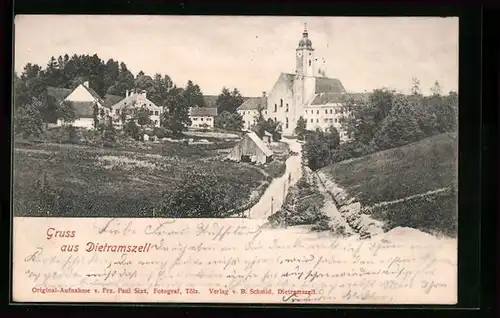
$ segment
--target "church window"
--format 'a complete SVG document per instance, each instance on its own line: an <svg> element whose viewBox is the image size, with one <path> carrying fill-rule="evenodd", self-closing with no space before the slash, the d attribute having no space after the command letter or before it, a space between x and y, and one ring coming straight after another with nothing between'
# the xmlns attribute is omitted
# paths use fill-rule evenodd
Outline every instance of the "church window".
<svg viewBox="0 0 500 318"><path fill-rule="evenodd" d="M277 122L277 118L275 117L274 116L274 121Z"/></svg>
<svg viewBox="0 0 500 318"><path fill-rule="evenodd" d="M277 112L277 104L274 104L274 112Z"/></svg>
<svg viewBox="0 0 500 318"><path fill-rule="evenodd" d="M287 116L286 120L285 127L286 128L288 128L289 121Z"/></svg>
<svg viewBox="0 0 500 318"><path fill-rule="evenodd" d="M311 66L311 60L309 60L309 66Z"/></svg>
<svg viewBox="0 0 500 318"><path fill-rule="evenodd" d="M289 110L289 106L287 102L286 106L286 110L284 111L288 112Z"/></svg>
<svg viewBox="0 0 500 318"><path fill-rule="evenodd" d="M280 99L280 107L283 107L283 99Z"/></svg>

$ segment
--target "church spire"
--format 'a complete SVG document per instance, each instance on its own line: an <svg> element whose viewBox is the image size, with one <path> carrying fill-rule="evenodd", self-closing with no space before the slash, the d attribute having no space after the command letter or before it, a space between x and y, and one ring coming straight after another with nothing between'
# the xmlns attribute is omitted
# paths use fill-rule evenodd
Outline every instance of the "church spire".
<svg viewBox="0 0 500 318"><path fill-rule="evenodd" d="M303 35L302 39L299 42L299 48L303 48L312 49L312 43L310 39L308 37L307 23L304 23L304 30L302 35Z"/></svg>

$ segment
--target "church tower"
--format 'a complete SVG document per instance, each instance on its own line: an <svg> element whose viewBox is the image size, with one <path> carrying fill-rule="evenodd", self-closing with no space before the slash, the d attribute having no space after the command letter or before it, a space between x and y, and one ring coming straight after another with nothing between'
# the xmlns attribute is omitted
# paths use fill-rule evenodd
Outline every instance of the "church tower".
<svg viewBox="0 0 500 318"><path fill-rule="evenodd" d="M302 37L296 49L296 75L294 89L294 99L297 106L302 106L308 102L310 98L312 98L314 94L315 80L315 64L314 49L312 46L312 42L308 36L307 25L305 25Z"/></svg>

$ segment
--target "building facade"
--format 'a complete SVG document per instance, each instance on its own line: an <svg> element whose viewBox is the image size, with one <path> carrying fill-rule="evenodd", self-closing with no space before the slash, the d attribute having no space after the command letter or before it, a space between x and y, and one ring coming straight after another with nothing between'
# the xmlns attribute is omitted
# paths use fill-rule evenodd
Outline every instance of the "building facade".
<svg viewBox="0 0 500 318"><path fill-rule="evenodd" d="M94 114L95 108L97 105L98 117L102 122L108 118L109 118L111 111L110 107L104 101L93 89L89 87L89 82L87 81L78 86L73 90L67 90L67 94L60 102L68 101L72 103L75 109L76 119L71 124L72 126L81 128L92 129L94 126ZM53 88L48 88L49 95L56 90L61 91L65 89ZM57 119L57 126L61 126L65 124L61 119Z"/></svg>
<svg viewBox="0 0 500 318"><path fill-rule="evenodd" d="M295 73L281 73L264 101L260 98L252 98L241 105L238 111L244 117L246 130L252 125L253 117L257 111L258 105L264 104L263 114L266 119L270 118L280 123L283 130L283 135L293 135L299 118L303 117L307 122L307 130L324 129L333 126L337 128L343 140L348 139L341 127L340 119L343 115L342 98L347 92L339 79L327 77L325 73L325 66L315 56L315 52L306 27L294 53L296 62Z"/></svg>
<svg viewBox="0 0 500 318"><path fill-rule="evenodd" d="M205 129L214 130L214 122L217 115L217 108L213 107L203 107L199 108L189 108L189 117L191 120L191 124L189 128L194 129Z"/></svg>
<svg viewBox="0 0 500 318"><path fill-rule="evenodd" d="M264 92L260 98L251 98L244 101L242 105L237 109L237 113L242 117L244 121L244 126L242 130L249 131L253 125L255 125L256 121L256 117L258 114L259 107L263 110L263 115L266 108L267 110L267 99L266 92Z"/></svg>
<svg viewBox="0 0 500 318"><path fill-rule="evenodd" d="M134 112L142 108L147 109L151 121L151 125L155 127L160 127L160 123L163 109L147 98L146 91L139 92L129 91L127 89L126 97L121 100L117 103L111 107L112 111L112 116L114 125L118 128L123 127L123 124L134 115Z"/></svg>

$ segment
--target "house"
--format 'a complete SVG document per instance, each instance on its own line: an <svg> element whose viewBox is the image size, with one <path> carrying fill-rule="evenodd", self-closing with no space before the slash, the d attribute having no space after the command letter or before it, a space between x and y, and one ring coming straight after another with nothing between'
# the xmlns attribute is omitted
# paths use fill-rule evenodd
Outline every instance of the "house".
<svg viewBox="0 0 500 318"><path fill-rule="evenodd" d="M248 132L242 139L231 151L226 158L227 159L238 162L250 162L258 164L265 164L272 161L273 152L269 149L263 141L259 138L255 132Z"/></svg>
<svg viewBox="0 0 500 318"><path fill-rule="evenodd" d="M94 127L94 115L95 107L97 107L98 119L102 121L106 120L110 116L111 110L109 106L93 89L89 87L89 82L86 81L82 84L78 85L75 89L71 90L63 88L49 87L47 89L48 96L53 97L58 104L62 103L66 101L72 102L75 110L76 118L72 125L75 127L90 129ZM65 123L61 119L57 119L57 126L61 126Z"/></svg>
<svg viewBox="0 0 500 318"><path fill-rule="evenodd" d="M244 121L244 125L243 130L248 130L252 129L250 128L256 124L255 119L258 114L259 108L262 109L264 115L265 110L267 107L267 101L266 92L263 92L261 97L254 98L250 98L243 102L243 104L237 109L237 113L242 117Z"/></svg>
<svg viewBox="0 0 500 318"><path fill-rule="evenodd" d="M293 50L296 62L295 73L281 73L264 101L263 97L246 101L239 107L238 112L245 115L247 126L251 126L252 114L256 113L257 104L264 104L263 115L265 119L272 119L280 123L283 131L283 135L293 135L299 118L303 117L307 122L307 129L311 130L328 128L332 125L338 129L342 140L347 140L347 135L340 125L340 118L344 116L342 104L343 98L346 94L346 90L339 79L327 77L325 69L324 60L315 57L315 50L312 45L307 28L305 27L297 47ZM356 98L364 98L364 95L356 94Z"/></svg>
<svg viewBox="0 0 500 318"><path fill-rule="evenodd" d="M189 109L189 118L191 119L191 123L190 128L197 129L214 129L214 124L215 118L217 115L217 108L213 107L208 107L202 108L198 107L194 107Z"/></svg>
<svg viewBox="0 0 500 318"><path fill-rule="evenodd" d="M146 108L149 112L151 123L153 125L156 127L160 127L160 123L162 112L162 108L147 98L147 94L146 91L136 92L127 90L126 97L120 100L111 107L112 111L112 116L114 125L118 128L122 128L126 120L130 119L136 111L142 108ZM114 98L112 97L108 97L110 100Z"/></svg>

